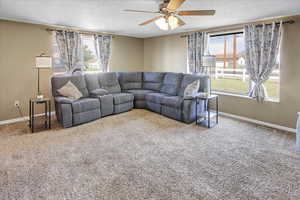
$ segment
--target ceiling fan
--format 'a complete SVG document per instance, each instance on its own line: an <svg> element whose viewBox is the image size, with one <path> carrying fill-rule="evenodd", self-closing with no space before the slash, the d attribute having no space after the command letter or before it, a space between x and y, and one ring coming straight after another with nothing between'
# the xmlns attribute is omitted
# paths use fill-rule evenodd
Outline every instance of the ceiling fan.
<svg viewBox="0 0 300 200"><path fill-rule="evenodd" d="M187 0L164 0L159 6L159 11L152 11L130 10L123 10L127 12L146 13L153 13L160 14L160 16L158 16L147 21L143 23L139 24L141 26L146 25L152 22L156 22L155 23L160 29L165 30L171 30L183 25L187 24L177 16L207 16L214 15L216 11L214 10L195 10L181 11L177 11L177 9Z"/></svg>

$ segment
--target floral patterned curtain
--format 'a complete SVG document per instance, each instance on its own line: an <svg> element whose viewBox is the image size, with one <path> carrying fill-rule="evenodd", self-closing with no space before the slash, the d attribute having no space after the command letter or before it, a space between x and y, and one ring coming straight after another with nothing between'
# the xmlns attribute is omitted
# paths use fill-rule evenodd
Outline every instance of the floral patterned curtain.
<svg viewBox="0 0 300 200"><path fill-rule="evenodd" d="M208 34L204 32L194 32L196 33L189 34L187 38L188 38L188 73L204 73L206 68L202 67L202 58L205 54L208 48Z"/></svg>
<svg viewBox="0 0 300 200"><path fill-rule="evenodd" d="M82 43L80 33L61 30L55 31L56 35L55 35L59 53L60 55L60 59L62 60L63 64L66 69L68 73L72 73L77 70L81 70L83 61L82 48Z"/></svg>
<svg viewBox="0 0 300 200"><path fill-rule="evenodd" d="M279 52L279 48L281 37L281 31L282 23L275 23L270 24L254 25L256 24L245 25L245 35L246 57L246 65L247 71L253 84L249 93L249 96L256 99L262 103L267 96L267 93L263 83L268 80L270 75L276 66Z"/></svg>
<svg viewBox="0 0 300 200"><path fill-rule="evenodd" d="M95 35L94 34L95 42L95 46L96 52L101 64L102 70L104 72L108 72L109 70L109 61L111 54L111 44L112 38L111 36Z"/></svg>

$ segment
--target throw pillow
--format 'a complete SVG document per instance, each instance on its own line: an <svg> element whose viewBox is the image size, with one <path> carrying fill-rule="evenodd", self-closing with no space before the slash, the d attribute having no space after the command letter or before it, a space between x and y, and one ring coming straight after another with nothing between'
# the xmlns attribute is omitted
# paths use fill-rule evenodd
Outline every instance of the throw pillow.
<svg viewBox="0 0 300 200"><path fill-rule="evenodd" d="M83 96L82 94L74 84L70 81L68 81L63 87L57 90L61 95L67 97L71 99L76 100L82 97Z"/></svg>
<svg viewBox="0 0 300 200"><path fill-rule="evenodd" d="M194 96L198 94L200 86L200 80L197 80L193 82L186 87L184 91L184 95L185 97L188 96Z"/></svg>

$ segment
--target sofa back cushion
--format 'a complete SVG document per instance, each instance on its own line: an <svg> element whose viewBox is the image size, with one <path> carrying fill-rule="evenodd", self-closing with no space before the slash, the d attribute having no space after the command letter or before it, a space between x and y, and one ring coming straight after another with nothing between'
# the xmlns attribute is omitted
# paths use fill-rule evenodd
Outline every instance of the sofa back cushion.
<svg viewBox="0 0 300 200"><path fill-rule="evenodd" d="M164 77L162 84L162 86L160 90L160 92L165 93L171 95L176 95L181 84L182 79L183 75L184 74L180 73L167 72Z"/></svg>
<svg viewBox="0 0 300 200"><path fill-rule="evenodd" d="M121 88L118 80L116 72L103 72L98 74L98 77L100 88L102 88L106 90L110 93L119 93L121 92Z"/></svg>
<svg viewBox="0 0 300 200"><path fill-rule="evenodd" d="M165 73L161 72L144 72L143 75L143 89L153 90L158 91L161 89L162 84Z"/></svg>
<svg viewBox="0 0 300 200"><path fill-rule="evenodd" d="M60 74L62 75L58 75L52 76L51 80L52 90L52 94L55 98L57 96L61 96L61 95L57 90L61 88L70 81L75 85L77 89L81 92L83 98L84 97L88 97L89 95L88 89L87 89L85 80L83 75L81 74Z"/></svg>
<svg viewBox="0 0 300 200"><path fill-rule="evenodd" d="M100 73L87 73L83 76L85 76L86 85L89 92L90 93L95 90L98 89L100 89L99 76Z"/></svg>
<svg viewBox="0 0 300 200"><path fill-rule="evenodd" d="M118 75L120 85L123 91L124 90L137 89L141 89L142 87L142 77L143 73L141 72L119 72Z"/></svg>
<svg viewBox="0 0 300 200"><path fill-rule="evenodd" d="M184 92L187 86L197 80L200 80L200 85L199 92L205 92L205 88L207 91L209 84L209 76L207 75L200 75L188 74L184 74L179 90L178 94L176 95L183 96L184 96Z"/></svg>

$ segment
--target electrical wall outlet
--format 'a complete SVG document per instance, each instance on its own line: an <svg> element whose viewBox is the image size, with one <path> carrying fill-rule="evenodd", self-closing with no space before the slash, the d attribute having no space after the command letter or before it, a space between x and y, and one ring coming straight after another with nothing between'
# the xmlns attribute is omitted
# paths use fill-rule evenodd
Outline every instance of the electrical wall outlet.
<svg viewBox="0 0 300 200"><path fill-rule="evenodd" d="M16 107L20 107L20 101L19 100L15 100L14 105Z"/></svg>

